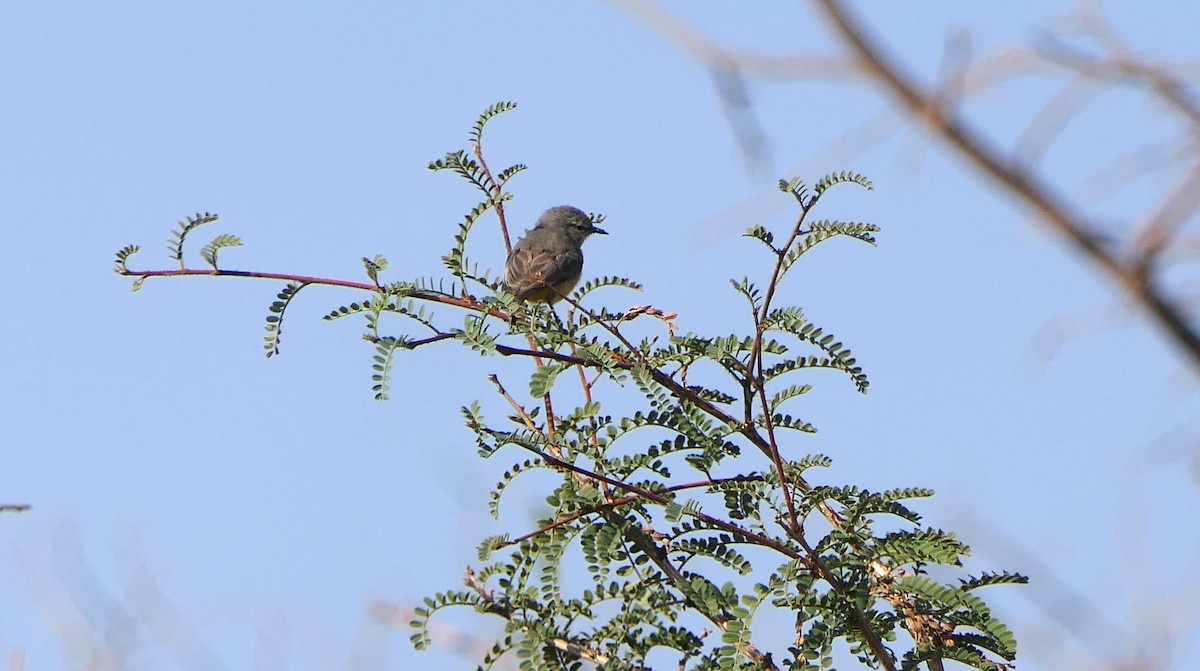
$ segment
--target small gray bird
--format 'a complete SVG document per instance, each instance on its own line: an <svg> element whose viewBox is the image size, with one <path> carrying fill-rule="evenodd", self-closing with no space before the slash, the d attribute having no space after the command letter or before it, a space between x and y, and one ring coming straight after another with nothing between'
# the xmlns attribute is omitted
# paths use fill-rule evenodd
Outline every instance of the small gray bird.
<svg viewBox="0 0 1200 671"><path fill-rule="evenodd" d="M581 276L584 260L581 247L585 239L593 233L604 234L608 232L594 226L586 213L572 206L558 206L549 209L539 217L533 229L517 242L507 259L502 283L505 290L523 301L545 301L552 304L572 290Z"/></svg>

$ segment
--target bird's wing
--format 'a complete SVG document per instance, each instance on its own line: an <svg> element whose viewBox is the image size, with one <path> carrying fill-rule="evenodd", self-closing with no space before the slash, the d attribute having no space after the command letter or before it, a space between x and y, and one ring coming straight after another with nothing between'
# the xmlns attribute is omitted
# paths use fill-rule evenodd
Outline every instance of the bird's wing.
<svg viewBox="0 0 1200 671"><path fill-rule="evenodd" d="M574 279L582 272L583 262L582 255L576 252L555 254L547 250L525 249L518 245L509 257L506 263L503 281L506 290L520 298L524 299L529 292L549 286L555 286Z"/></svg>

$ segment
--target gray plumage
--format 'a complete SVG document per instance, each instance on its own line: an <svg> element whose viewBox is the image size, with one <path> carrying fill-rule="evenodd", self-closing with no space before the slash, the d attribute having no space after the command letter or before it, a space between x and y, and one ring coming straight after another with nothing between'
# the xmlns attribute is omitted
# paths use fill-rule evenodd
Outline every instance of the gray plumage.
<svg viewBox="0 0 1200 671"><path fill-rule="evenodd" d="M522 301L545 301L553 303L572 290L581 275L584 261L581 246L588 236L594 233L606 235L605 231L594 226L587 214L572 206L559 206L548 209L516 244L508 257L502 282L504 289Z"/></svg>

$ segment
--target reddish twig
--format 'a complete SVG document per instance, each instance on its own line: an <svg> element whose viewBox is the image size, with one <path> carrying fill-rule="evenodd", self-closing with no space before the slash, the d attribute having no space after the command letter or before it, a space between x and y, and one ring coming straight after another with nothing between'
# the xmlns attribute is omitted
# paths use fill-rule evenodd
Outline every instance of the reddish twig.
<svg viewBox="0 0 1200 671"><path fill-rule="evenodd" d="M494 178L484 158L480 141L472 144L473 151L493 191L492 195L495 200L495 209L501 230L506 252L506 257L512 253L512 246L504 212L503 201L500 197L502 192L502 187Z"/></svg>

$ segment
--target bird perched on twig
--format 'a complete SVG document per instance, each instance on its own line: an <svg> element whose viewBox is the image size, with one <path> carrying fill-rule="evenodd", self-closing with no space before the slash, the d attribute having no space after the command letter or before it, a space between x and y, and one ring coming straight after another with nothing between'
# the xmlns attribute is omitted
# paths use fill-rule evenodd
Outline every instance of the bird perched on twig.
<svg viewBox="0 0 1200 671"><path fill-rule="evenodd" d="M607 234L607 232L594 226L589 216L579 209L569 206L558 206L549 209L539 217L535 225L513 248L506 261L502 284L504 289L522 301L545 301L552 304L572 290L581 276L584 260L581 247L585 239L592 234Z"/></svg>

